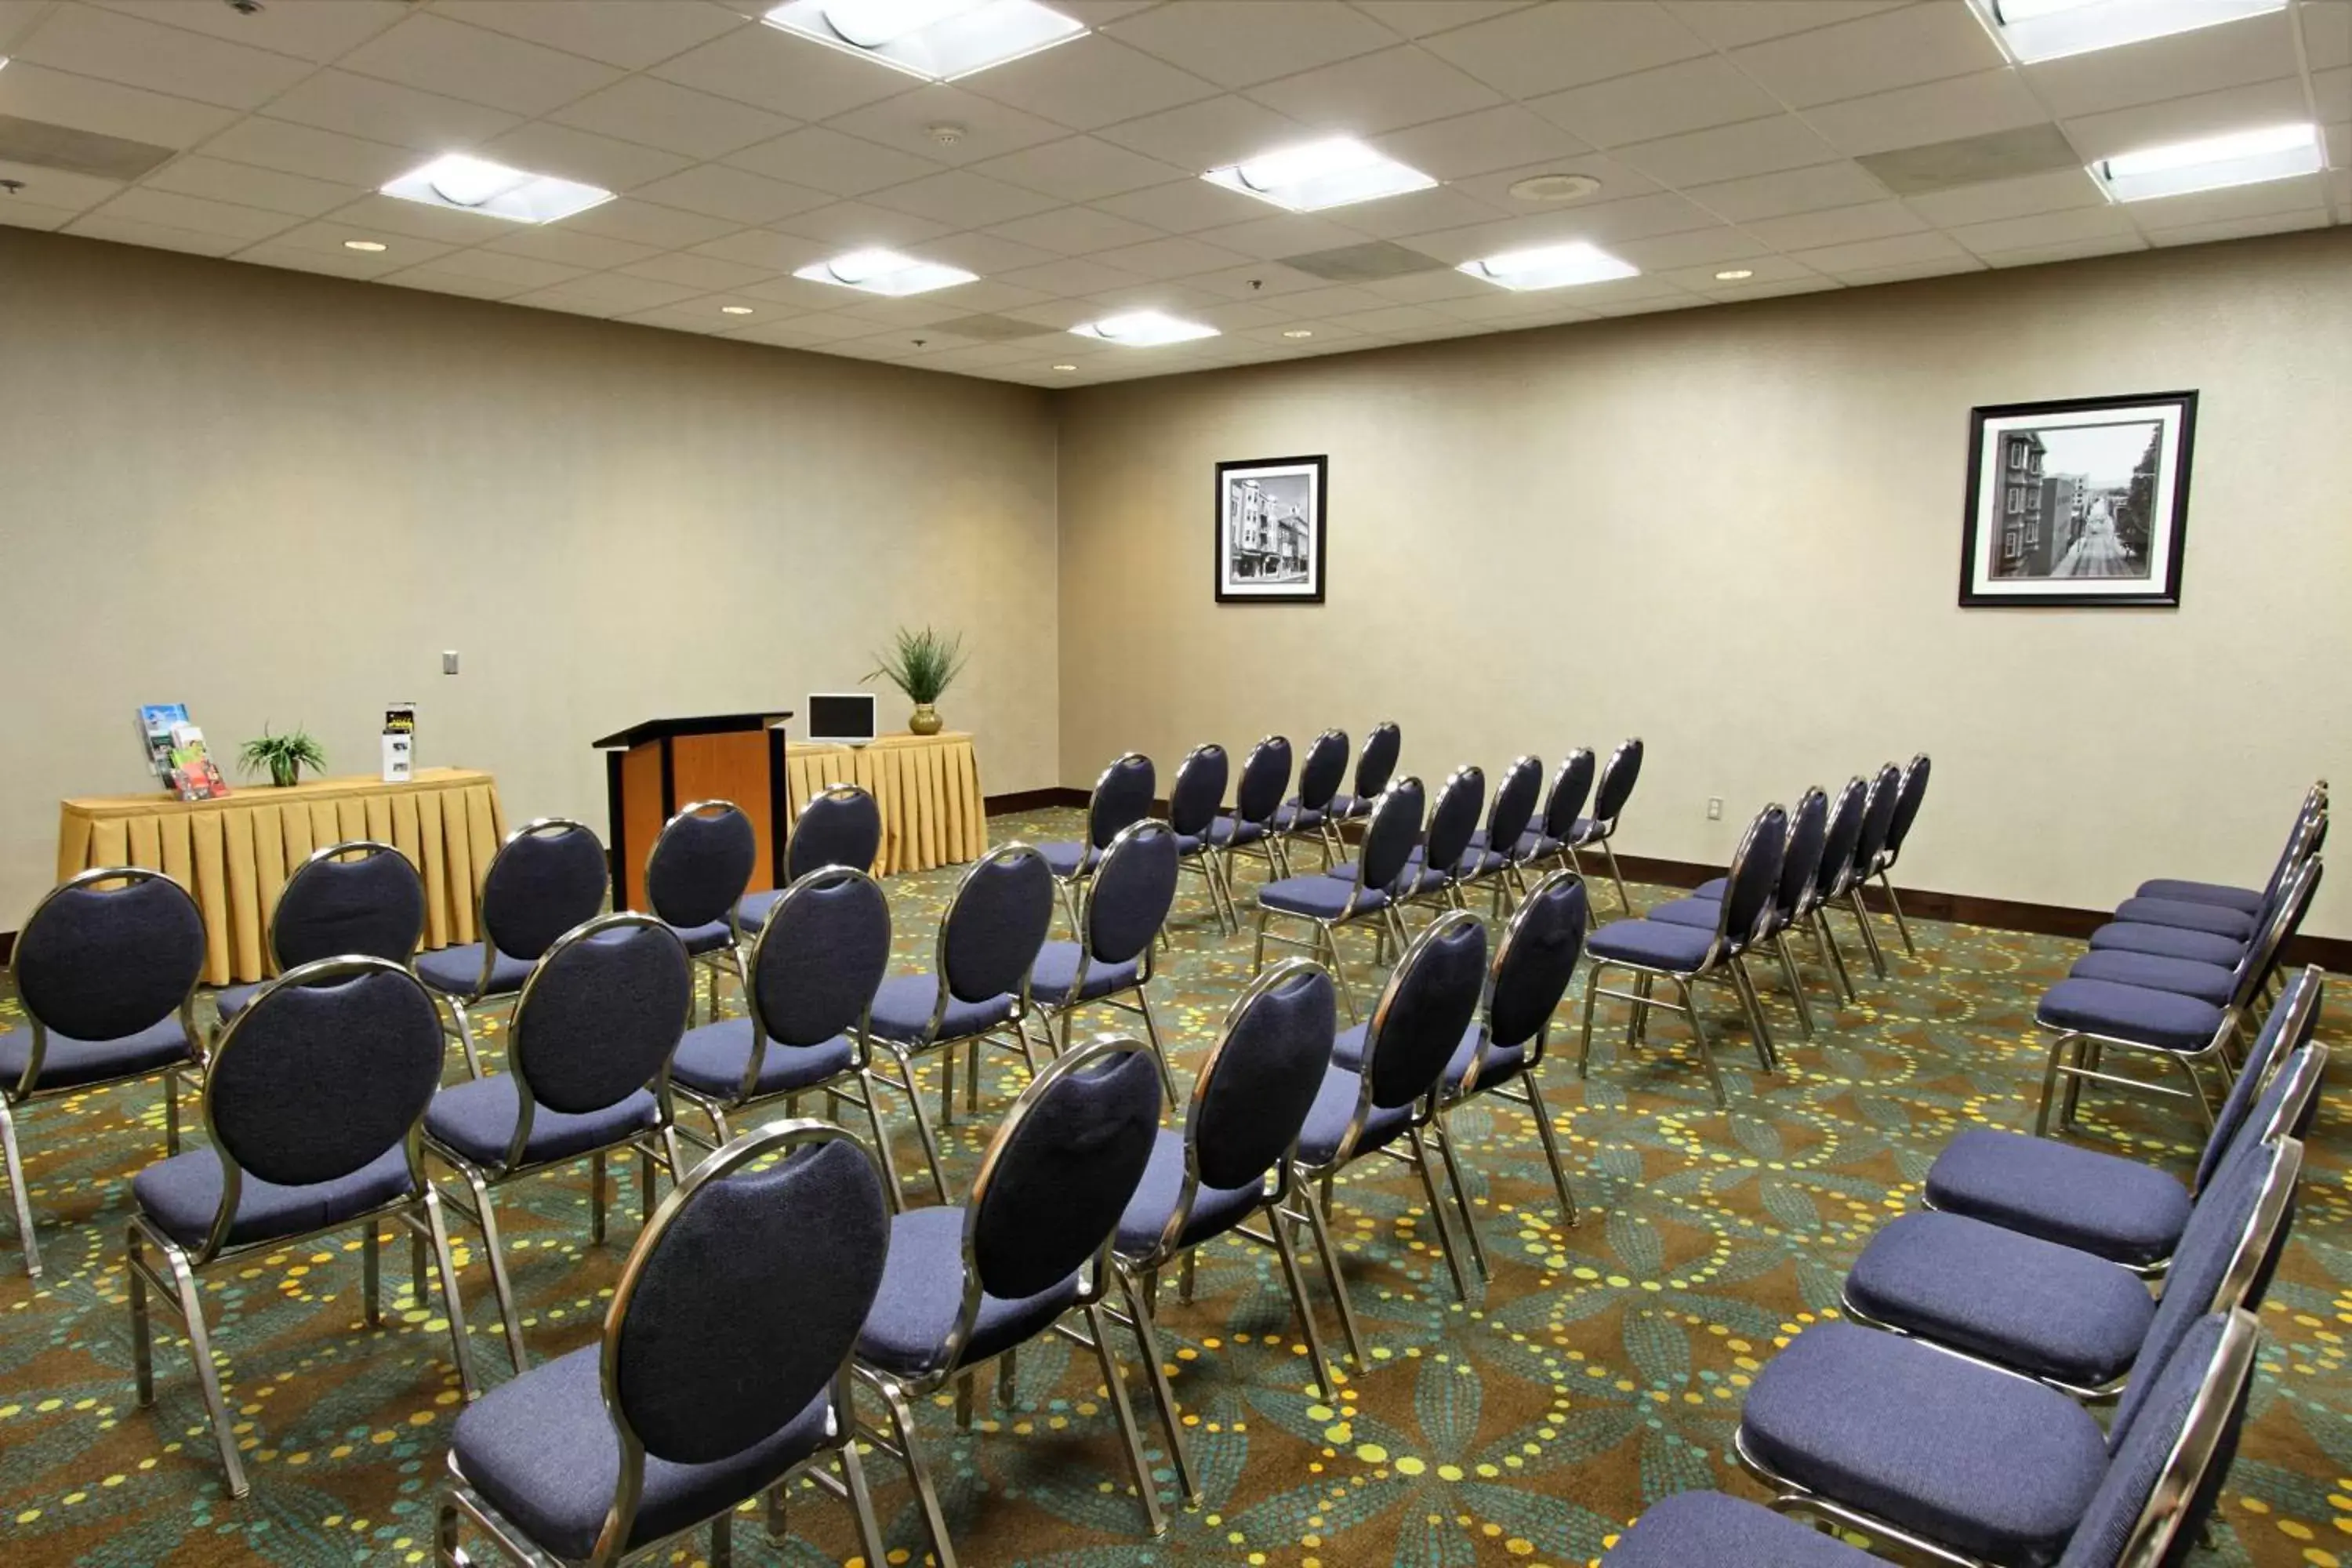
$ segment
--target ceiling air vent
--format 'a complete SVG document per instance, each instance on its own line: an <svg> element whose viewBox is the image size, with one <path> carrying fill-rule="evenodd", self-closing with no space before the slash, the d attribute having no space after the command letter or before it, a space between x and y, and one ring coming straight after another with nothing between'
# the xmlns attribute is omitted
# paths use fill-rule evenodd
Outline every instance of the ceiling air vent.
<svg viewBox="0 0 2352 1568"><path fill-rule="evenodd" d="M2083 161L2056 125L2044 124L1864 155L1854 160L1899 196L1918 195L1962 186L2082 166Z"/></svg>
<svg viewBox="0 0 2352 1568"><path fill-rule="evenodd" d="M1060 329L999 314L977 314L930 324L937 331L982 342L1007 342L1055 332Z"/></svg>
<svg viewBox="0 0 2352 1568"><path fill-rule="evenodd" d="M1343 283L1363 282L1447 269L1449 264L1387 240L1371 242L1281 258L1281 265L1328 281Z"/></svg>
<svg viewBox="0 0 2352 1568"><path fill-rule="evenodd" d="M123 181L136 181L174 157L177 150L54 124L0 114L0 160L79 174Z"/></svg>

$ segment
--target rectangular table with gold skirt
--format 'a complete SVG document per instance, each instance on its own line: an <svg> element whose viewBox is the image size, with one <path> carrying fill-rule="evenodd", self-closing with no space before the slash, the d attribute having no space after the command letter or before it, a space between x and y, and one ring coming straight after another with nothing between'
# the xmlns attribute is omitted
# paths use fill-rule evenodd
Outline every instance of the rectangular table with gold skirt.
<svg viewBox="0 0 2352 1568"><path fill-rule="evenodd" d="M335 842L369 837L395 845L419 871L426 892L426 950L474 942L479 885L504 837L504 820L492 775L469 769L422 769L407 783L387 784L370 778L324 779L285 787L246 787L219 799L185 802L162 793L62 801L58 864L60 882L88 868L125 864L164 871L193 893L204 918L209 947L204 979L214 985L264 980L271 973L267 929L285 881L310 853Z"/></svg>
<svg viewBox="0 0 2352 1568"><path fill-rule="evenodd" d="M834 784L856 784L876 797L883 825L883 840L876 868L877 874L919 871L979 858L988 849L985 814L971 734L947 731L934 735L887 734L863 746L793 742L787 749L788 793L795 817L809 799Z"/></svg>

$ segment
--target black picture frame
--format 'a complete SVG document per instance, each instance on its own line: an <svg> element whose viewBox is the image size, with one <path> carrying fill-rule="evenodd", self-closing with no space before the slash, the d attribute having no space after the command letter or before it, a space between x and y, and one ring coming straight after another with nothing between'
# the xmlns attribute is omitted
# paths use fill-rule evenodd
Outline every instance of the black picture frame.
<svg viewBox="0 0 2352 1568"><path fill-rule="evenodd" d="M1968 608L2176 608L2179 606L2198 393L2184 391L1980 405L1971 411L1958 603ZM2053 471L2048 466L2053 450L2066 462L2102 464L2103 473ZM2128 458L2132 466L2119 477L2115 465Z"/></svg>
<svg viewBox="0 0 2352 1568"><path fill-rule="evenodd" d="M1223 462L1216 464L1212 518L1213 581L1219 604L1324 604L1328 576L1328 454ZM1265 529L1249 530L1236 487L1248 484L1269 497ZM1288 564L1294 558L1299 563L1295 574Z"/></svg>

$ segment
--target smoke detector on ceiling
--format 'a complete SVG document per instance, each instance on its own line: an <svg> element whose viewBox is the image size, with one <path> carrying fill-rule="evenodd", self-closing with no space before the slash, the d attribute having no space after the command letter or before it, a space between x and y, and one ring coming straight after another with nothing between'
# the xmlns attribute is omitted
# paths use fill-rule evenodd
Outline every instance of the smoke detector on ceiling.
<svg viewBox="0 0 2352 1568"><path fill-rule="evenodd" d="M926 134L930 140L942 146L953 146L961 141L965 133L965 128L956 123L943 122L926 127Z"/></svg>
<svg viewBox="0 0 2352 1568"><path fill-rule="evenodd" d="M1551 204L1572 201L1588 195L1601 189L1601 182L1592 176L1578 174L1555 173L1535 175L1517 181L1507 187L1509 195L1523 201Z"/></svg>

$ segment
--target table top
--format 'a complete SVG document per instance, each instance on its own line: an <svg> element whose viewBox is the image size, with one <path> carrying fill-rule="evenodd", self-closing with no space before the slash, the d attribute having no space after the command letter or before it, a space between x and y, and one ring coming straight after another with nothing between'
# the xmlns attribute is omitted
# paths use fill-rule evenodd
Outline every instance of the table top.
<svg viewBox="0 0 2352 1568"><path fill-rule="evenodd" d="M916 735L907 731L886 732L861 745L835 742L793 742L789 750L793 752L842 752L971 742L971 732L943 731L932 735Z"/></svg>
<svg viewBox="0 0 2352 1568"><path fill-rule="evenodd" d="M315 779L282 788L264 784L235 785L226 797L187 801L162 789L123 796L68 798L60 803L66 811L82 816L103 816L182 812L190 813L348 797L352 795L404 793L494 782L491 773L478 770L443 767L416 770L410 781L388 784L374 776L362 775Z"/></svg>

